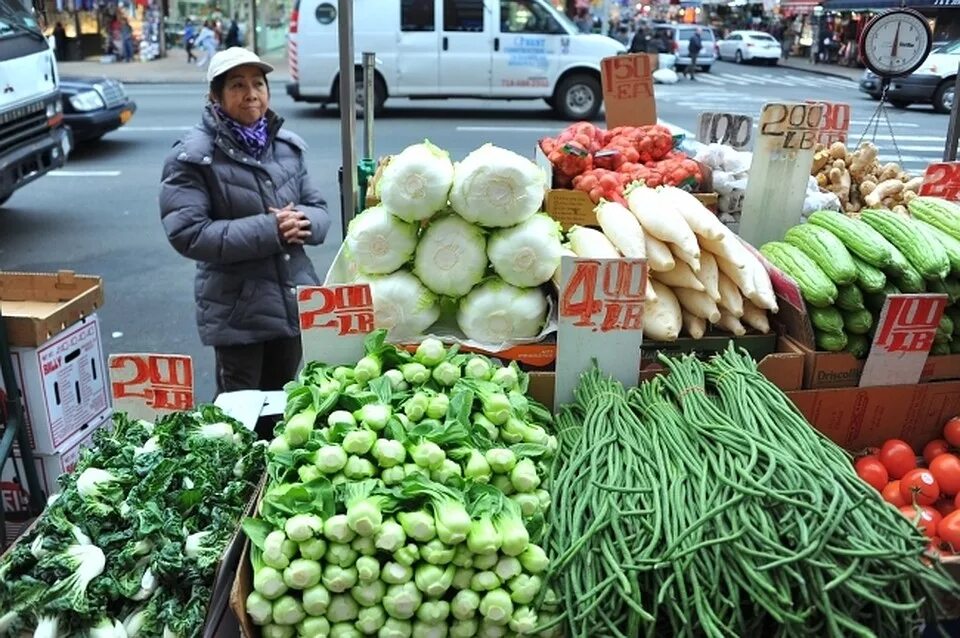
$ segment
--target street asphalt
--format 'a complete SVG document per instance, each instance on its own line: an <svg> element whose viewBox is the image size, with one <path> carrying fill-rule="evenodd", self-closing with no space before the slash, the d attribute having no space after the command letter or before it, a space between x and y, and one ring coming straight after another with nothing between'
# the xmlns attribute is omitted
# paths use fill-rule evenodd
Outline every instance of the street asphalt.
<svg viewBox="0 0 960 638"><path fill-rule="evenodd" d="M21 189L0 211L0 270L49 271L64 269L103 276L107 300L100 314L106 352L156 352L188 354L194 357L198 400L212 400L214 393L212 350L201 346L194 323L193 264L176 254L166 240L159 223L157 193L162 162L175 140L197 121L205 97L201 84L127 86L138 105L137 115L124 128L105 137L101 142L74 150L65 169ZM387 101L387 112L375 122L376 153L389 154L427 137L457 159L488 141L531 157L538 138L558 132L566 123L556 120L542 101L486 102L472 100L427 102ZM698 113L711 110L757 115L763 102L814 99L850 103L854 108L850 136L856 142L869 122L877 104L858 91L855 82L787 69L716 63L711 74L670 86L657 85L658 115L664 121L687 131L695 131ZM310 174L328 198L335 221L325 244L309 252L321 274L327 269L340 243L337 173L340 162L340 124L336 109L294 103L275 85L272 107L287 119L285 126L304 137L311 147L308 156ZM906 111L890 111L893 133L906 167L916 173L941 156L948 118L919 105ZM884 157L896 162L891 135L882 125L877 140Z"/></svg>

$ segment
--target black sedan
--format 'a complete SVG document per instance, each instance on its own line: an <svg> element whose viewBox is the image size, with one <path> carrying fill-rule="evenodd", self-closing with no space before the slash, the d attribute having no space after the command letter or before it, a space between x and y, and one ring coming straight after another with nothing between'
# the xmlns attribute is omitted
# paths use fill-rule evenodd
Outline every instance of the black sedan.
<svg viewBox="0 0 960 638"><path fill-rule="evenodd" d="M131 119L136 110L136 103L128 96L122 83L111 79L61 76L60 85L65 123L72 129L74 142L94 141L106 134L121 127Z"/></svg>

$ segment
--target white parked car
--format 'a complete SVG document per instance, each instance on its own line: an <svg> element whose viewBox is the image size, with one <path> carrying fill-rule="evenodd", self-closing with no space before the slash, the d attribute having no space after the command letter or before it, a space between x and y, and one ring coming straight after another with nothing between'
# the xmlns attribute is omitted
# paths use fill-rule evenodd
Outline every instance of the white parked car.
<svg viewBox="0 0 960 638"><path fill-rule="evenodd" d="M389 97L432 98L544 99L561 117L576 120L594 119L602 104L600 60L626 51L622 44L604 35L580 33L576 25L547 0L354 0L354 43L358 66L363 51L376 52L375 104L378 110ZM287 85L287 93L297 101L335 103L338 98L337 0L296 0L290 26L289 52L292 81Z"/></svg>
<svg viewBox="0 0 960 638"><path fill-rule="evenodd" d="M781 56L781 44L769 34L757 31L732 31L728 37L718 43L719 56L721 60L733 60L739 63L756 60L772 65L776 65Z"/></svg>

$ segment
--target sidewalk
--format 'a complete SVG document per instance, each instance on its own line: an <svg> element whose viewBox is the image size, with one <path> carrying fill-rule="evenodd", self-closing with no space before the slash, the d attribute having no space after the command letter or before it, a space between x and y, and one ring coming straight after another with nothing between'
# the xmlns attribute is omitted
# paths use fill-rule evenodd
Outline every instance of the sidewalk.
<svg viewBox="0 0 960 638"><path fill-rule="evenodd" d="M168 57L148 62L124 62L102 63L98 57L78 62L60 62L58 66L62 76L105 77L121 81L126 84L197 83L205 83L206 69L197 67L194 63L186 63L186 52L179 47L168 52ZM289 80L290 75L285 49L280 49L261 55L264 60L276 68L270 75L271 82L276 86L280 86Z"/></svg>
<svg viewBox="0 0 960 638"><path fill-rule="evenodd" d="M863 74L863 69L854 67L848 67L835 64L812 64L808 58L792 57L785 61L781 60L778 65L783 68L839 78L843 79L847 79L858 83Z"/></svg>

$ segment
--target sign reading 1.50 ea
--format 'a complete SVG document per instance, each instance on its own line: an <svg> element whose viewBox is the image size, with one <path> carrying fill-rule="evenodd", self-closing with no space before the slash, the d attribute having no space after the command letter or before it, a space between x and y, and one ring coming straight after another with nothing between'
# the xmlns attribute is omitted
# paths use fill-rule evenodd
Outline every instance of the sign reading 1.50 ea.
<svg viewBox="0 0 960 638"><path fill-rule="evenodd" d="M705 144L717 143L727 145L739 150L747 148L752 140L753 118L748 115L718 112L704 112L699 115L697 140Z"/></svg>

